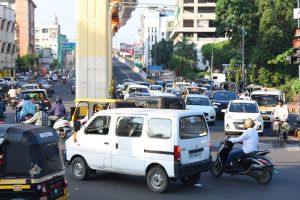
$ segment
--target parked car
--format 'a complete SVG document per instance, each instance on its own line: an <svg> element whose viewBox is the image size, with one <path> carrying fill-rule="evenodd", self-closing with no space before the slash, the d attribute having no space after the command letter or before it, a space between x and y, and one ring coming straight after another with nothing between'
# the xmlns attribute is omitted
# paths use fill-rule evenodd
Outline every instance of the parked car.
<svg viewBox="0 0 300 200"><path fill-rule="evenodd" d="M51 104L47 95L47 94L46 90L42 89L32 89L34 90L29 90L23 91L19 94L17 100L18 100L17 103L19 103L24 99L24 95L29 95L31 99L32 98L34 103L38 103L42 105L42 109L46 111L49 111L51 108Z"/></svg>
<svg viewBox="0 0 300 200"><path fill-rule="evenodd" d="M237 94L235 92L231 91L214 91L212 94L211 98L213 107L214 107L216 112L217 118L220 118L224 116L224 113L220 112L223 110L221 109L227 109L227 107L230 101L233 100L237 100L238 98Z"/></svg>
<svg viewBox="0 0 300 200"><path fill-rule="evenodd" d="M244 120L248 118L250 118L254 120L255 124L255 126L259 134L262 134L264 129L264 122L260 111L258 105L255 101L247 100L234 100L229 103L229 104L228 108L223 110L224 113L225 111L224 122L225 134L236 133L240 133L244 132L245 129L244 124Z"/></svg>
<svg viewBox="0 0 300 200"><path fill-rule="evenodd" d="M167 110L127 108L128 109L114 109L98 112L76 133L76 144L73 138L69 138L66 142L66 160L69 164L73 178L80 180L87 179L91 172L96 171L102 171L132 175L141 176L145 176L147 184L150 190L154 192L163 192L167 190L171 180L178 179L185 185L192 186L200 181L201 173L209 171L211 167L211 156L209 143L210 139L210 135L204 115L198 112L182 110Z"/></svg>
<svg viewBox="0 0 300 200"><path fill-rule="evenodd" d="M184 101L185 99L186 110L198 111L203 112L207 122L212 125L215 124L216 117L216 113L214 108L211 104L208 97L204 95L190 94L192 95L189 95L185 96Z"/></svg>

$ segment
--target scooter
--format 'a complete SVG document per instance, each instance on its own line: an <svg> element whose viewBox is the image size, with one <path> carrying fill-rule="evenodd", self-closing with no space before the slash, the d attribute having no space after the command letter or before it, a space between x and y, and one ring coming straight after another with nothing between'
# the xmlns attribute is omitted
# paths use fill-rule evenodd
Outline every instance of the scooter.
<svg viewBox="0 0 300 200"><path fill-rule="evenodd" d="M221 144L221 146L217 154L216 160L212 161L212 167L210 172L212 176L216 177L220 177L224 173L235 175L244 175L252 177L260 184L264 185L270 183L272 179L274 165L273 161L264 156L270 152L268 151L258 151L252 152L240 158L233 159L232 165L228 168L224 168L228 158L228 156L234 145L233 143L226 139L225 142Z"/></svg>
<svg viewBox="0 0 300 200"><path fill-rule="evenodd" d="M53 129L59 134L62 139L64 139L68 136L66 135L71 131L71 127L69 121L64 117L62 118L61 118L56 121L55 122L53 126Z"/></svg>

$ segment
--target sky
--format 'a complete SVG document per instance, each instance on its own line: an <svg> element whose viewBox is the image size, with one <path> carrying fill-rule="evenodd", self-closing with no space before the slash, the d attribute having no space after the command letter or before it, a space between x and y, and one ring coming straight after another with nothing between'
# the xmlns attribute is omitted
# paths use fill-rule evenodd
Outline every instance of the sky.
<svg viewBox="0 0 300 200"><path fill-rule="evenodd" d="M37 24L42 23L47 24L53 22L56 15L58 18L59 23L61 26L61 33L66 35L71 41L75 41L76 33L76 23L75 19L76 15L75 11L76 5L76 0L33 0L37 6L35 13L35 19ZM141 26L140 19L141 14L146 10L142 8L136 8L136 10L132 13L131 18L127 21L126 25L119 30L114 39L115 42L133 43L136 38L137 38L138 34L138 30ZM139 7L151 6L159 4L174 5L176 0L139 0Z"/></svg>

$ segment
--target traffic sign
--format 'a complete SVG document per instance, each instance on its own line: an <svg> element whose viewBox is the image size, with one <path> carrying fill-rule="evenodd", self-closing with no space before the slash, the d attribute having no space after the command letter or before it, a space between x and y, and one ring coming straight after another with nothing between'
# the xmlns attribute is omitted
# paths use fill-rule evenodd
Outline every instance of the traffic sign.
<svg viewBox="0 0 300 200"><path fill-rule="evenodd" d="M295 8L293 11L293 15L294 19L300 19L300 8Z"/></svg>

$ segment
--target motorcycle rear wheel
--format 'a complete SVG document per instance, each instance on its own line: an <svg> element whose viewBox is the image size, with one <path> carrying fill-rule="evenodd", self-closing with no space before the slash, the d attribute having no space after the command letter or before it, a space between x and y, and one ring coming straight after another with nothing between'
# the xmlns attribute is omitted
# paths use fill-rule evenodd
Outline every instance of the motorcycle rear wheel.
<svg viewBox="0 0 300 200"><path fill-rule="evenodd" d="M257 172L260 174L255 178L258 183L264 185L269 184L271 182L272 178L272 170L268 169L265 169Z"/></svg>
<svg viewBox="0 0 300 200"><path fill-rule="evenodd" d="M214 177L220 177L223 173L223 169L221 165L217 159L216 161L214 161L212 162L212 166L210 172L210 174Z"/></svg>

